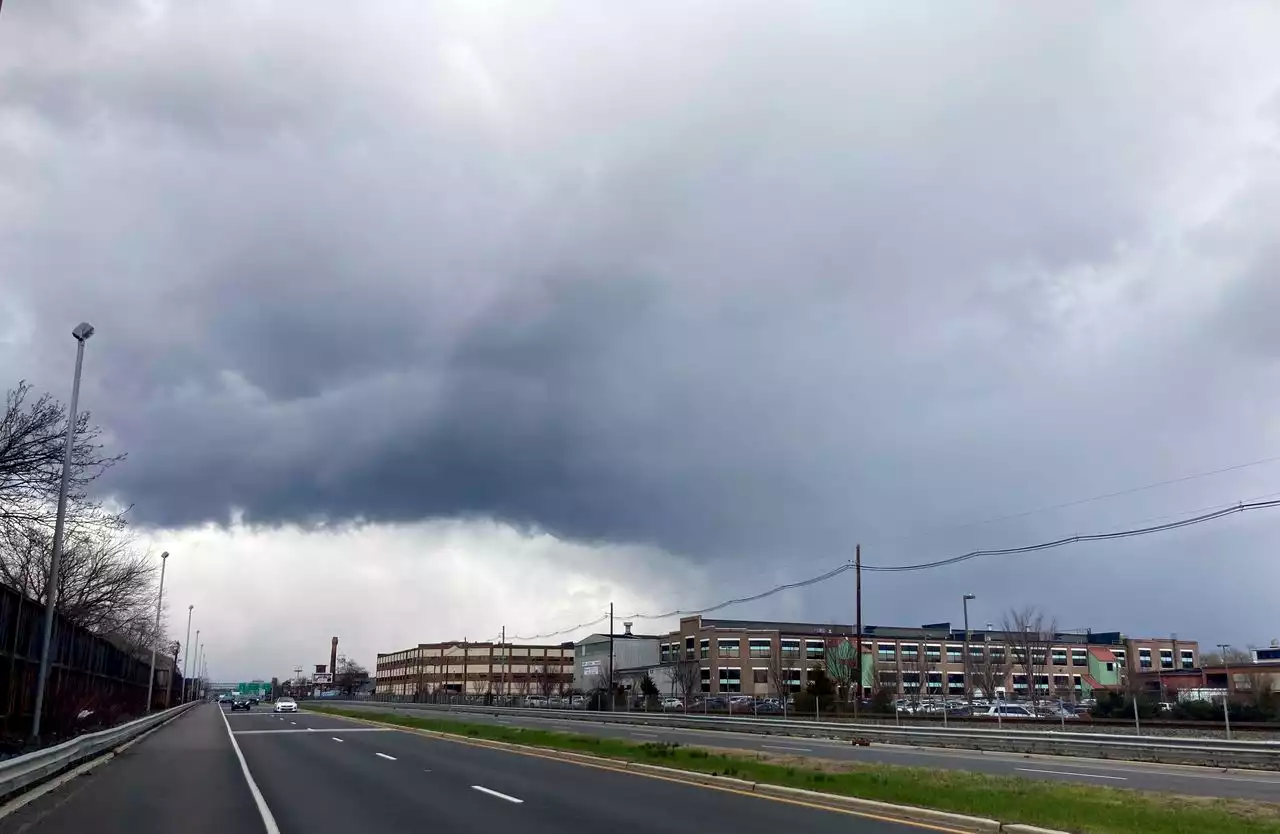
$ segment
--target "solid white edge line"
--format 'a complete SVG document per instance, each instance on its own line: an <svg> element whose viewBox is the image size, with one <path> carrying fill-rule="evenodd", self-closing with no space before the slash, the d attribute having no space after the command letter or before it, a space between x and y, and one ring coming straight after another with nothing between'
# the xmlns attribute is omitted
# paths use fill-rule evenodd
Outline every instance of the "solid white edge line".
<svg viewBox="0 0 1280 834"><path fill-rule="evenodd" d="M218 714L222 715L229 738L240 765L247 784L264 824L266 834L280 834L280 830L261 792L252 776L246 761L230 727L225 713L221 709Z"/></svg>
<svg viewBox="0 0 1280 834"><path fill-rule="evenodd" d="M1127 777L1123 777L1095 774L1043 769L1021 768L1015 768L1016 771L1065 776L1069 776L1112 780L1127 781Z"/></svg>
<svg viewBox="0 0 1280 834"><path fill-rule="evenodd" d="M476 790L489 795L517 804L522 804L524 800L510 796L488 788L478 785L471 785L472 789Z"/></svg>
<svg viewBox="0 0 1280 834"><path fill-rule="evenodd" d="M385 759L393 761L397 761L397 758L384 753L378 752L374 755L376 755Z"/></svg>

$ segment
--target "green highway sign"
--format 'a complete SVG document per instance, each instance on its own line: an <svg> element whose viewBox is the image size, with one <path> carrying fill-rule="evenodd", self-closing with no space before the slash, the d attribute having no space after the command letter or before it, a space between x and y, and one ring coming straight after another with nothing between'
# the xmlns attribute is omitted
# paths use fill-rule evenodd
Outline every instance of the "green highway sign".
<svg viewBox="0 0 1280 834"><path fill-rule="evenodd" d="M269 683L261 681L254 681L250 682L241 682L237 684L237 694L242 696L262 698L266 696L270 687Z"/></svg>

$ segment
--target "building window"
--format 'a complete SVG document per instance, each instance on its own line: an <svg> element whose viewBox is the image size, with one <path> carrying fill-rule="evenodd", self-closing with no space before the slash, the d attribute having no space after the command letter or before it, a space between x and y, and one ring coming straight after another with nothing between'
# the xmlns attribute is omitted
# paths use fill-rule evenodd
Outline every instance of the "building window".
<svg viewBox="0 0 1280 834"><path fill-rule="evenodd" d="M950 663L959 663L963 662L963 647L956 645L947 645L946 649L947 657L947 661Z"/></svg>
<svg viewBox="0 0 1280 834"><path fill-rule="evenodd" d="M801 691L801 670L796 668L786 670L786 681L788 689L793 693Z"/></svg>
<svg viewBox="0 0 1280 834"><path fill-rule="evenodd" d="M919 672L909 671L904 671L901 675L903 690L907 692L914 692L920 690L920 676Z"/></svg>
<svg viewBox="0 0 1280 834"><path fill-rule="evenodd" d="M741 693L741 672L740 668L732 667L721 667L719 673L719 684L721 692L730 693Z"/></svg>
<svg viewBox="0 0 1280 834"><path fill-rule="evenodd" d="M1127 657L1125 649L1113 649L1112 652L1119 664L1126 665Z"/></svg>
<svg viewBox="0 0 1280 834"><path fill-rule="evenodd" d="M947 673L947 682L948 694L964 694L964 675L961 673Z"/></svg>
<svg viewBox="0 0 1280 834"><path fill-rule="evenodd" d="M739 658L741 649L741 639L718 639L718 656L721 658Z"/></svg>
<svg viewBox="0 0 1280 834"><path fill-rule="evenodd" d="M890 643L877 643L877 651L878 659L882 661L894 661L896 658L896 649L894 644Z"/></svg>
<svg viewBox="0 0 1280 834"><path fill-rule="evenodd" d="M1086 649L1071 649L1071 665L1077 667L1088 667L1087 651Z"/></svg>
<svg viewBox="0 0 1280 834"><path fill-rule="evenodd" d="M932 694L940 693L942 689L942 672L927 672L927 681L928 691Z"/></svg>
<svg viewBox="0 0 1280 834"><path fill-rule="evenodd" d="M1140 669L1149 670L1152 666L1151 649L1139 649L1139 665Z"/></svg>
<svg viewBox="0 0 1280 834"><path fill-rule="evenodd" d="M806 659L811 660L820 660L824 658L825 654L825 645L823 640L805 640Z"/></svg>
<svg viewBox="0 0 1280 834"><path fill-rule="evenodd" d="M709 648L710 639L701 639L699 642L699 657L702 659L706 659L710 657Z"/></svg>
<svg viewBox="0 0 1280 834"><path fill-rule="evenodd" d="M936 644L926 645L926 659L931 662L941 662L941 646Z"/></svg>
<svg viewBox="0 0 1280 834"><path fill-rule="evenodd" d="M1047 663L1047 650L1044 648L1032 648L1032 665L1038 667L1044 667Z"/></svg>
<svg viewBox="0 0 1280 834"><path fill-rule="evenodd" d="M971 644L969 650L970 660L982 660L984 656L984 646L981 644Z"/></svg>
<svg viewBox="0 0 1280 834"><path fill-rule="evenodd" d="M1062 648L1056 648L1052 650L1052 665L1057 666L1065 666L1068 664L1067 655L1067 650Z"/></svg>
<svg viewBox="0 0 1280 834"><path fill-rule="evenodd" d="M780 639L781 656L784 658L798 658L800 654L800 639Z"/></svg>
<svg viewBox="0 0 1280 834"><path fill-rule="evenodd" d="M1194 668L1194 654L1192 650L1180 650L1181 669L1190 669Z"/></svg>
<svg viewBox="0 0 1280 834"><path fill-rule="evenodd" d="M1025 692L1027 689L1027 674L1013 674L1013 689L1018 692Z"/></svg>
<svg viewBox="0 0 1280 834"><path fill-rule="evenodd" d="M766 684L769 682L768 669L759 667L753 667L753 683L758 684Z"/></svg>
<svg viewBox="0 0 1280 834"><path fill-rule="evenodd" d="M1056 691L1062 691L1068 688L1068 675L1064 674L1055 674L1053 677L1053 686Z"/></svg>
<svg viewBox="0 0 1280 834"><path fill-rule="evenodd" d="M1049 688L1049 675L1038 674L1034 676L1036 689L1042 691L1047 691Z"/></svg>
<svg viewBox="0 0 1280 834"><path fill-rule="evenodd" d="M766 658L771 656L771 640L768 638L751 638L749 641L749 650L751 658Z"/></svg>
<svg viewBox="0 0 1280 834"><path fill-rule="evenodd" d="M660 645L660 663L666 663L670 662L670 644L666 643Z"/></svg>
<svg viewBox="0 0 1280 834"><path fill-rule="evenodd" d="M1082 675L1072 675L1073 688L1079 693L1082 689Z"/></svg>
<svg viewBox="0 0 1280 834"><path fill-rule="evenodd" d="M710 684L711 670L708 668L702 668L700 671L701 684L700 689L703 693L710 693Z"/></svg>
<svg viewBox="0 0 1280 834"><path fill-rule="evenodd" d="M687 659L694 659L694 645L695 639L692 635L685 638L685 655Z"/></svg>
<svg viewBox="0 0 1280 834"><path fill-rule="evenodd" d="M1160 663L1162 669L1173 669L1174 665L1173 658L1173 651L1170 649L1162 649L1160 652Z"/></svg>
<svg viewBox="0 0 1280 834"><path fill-rule="evenodd" d="M916 660L918 657L918 644L913 643L909 644L905 643L901 645L901 655L903 660Z"/></svg>
<svg viewBox="0 0 1280 834"><path fill-rule="evenodd" d="M895 671L880 671L879 677L882 687L893 693L898 692L899 686L898 673Z"/></svg>
<svg viewBox="0 0 1280 834"><path fill-rule="evenodd" d="M1004 646L992 646L989 650L991 659L995 662L1001 663L1005 660L1006 650Z"/></svg>

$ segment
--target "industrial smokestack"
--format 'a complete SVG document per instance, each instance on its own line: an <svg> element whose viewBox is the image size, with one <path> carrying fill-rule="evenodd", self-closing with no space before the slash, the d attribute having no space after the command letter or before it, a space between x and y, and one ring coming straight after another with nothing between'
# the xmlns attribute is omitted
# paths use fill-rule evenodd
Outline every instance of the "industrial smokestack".
<svg viewBox="0 0 1280 834"><path fill-rule="evenodd" d="M330 673L336 676L336 671L337 649L339 641L339 637L335 636L331 638Z"/></svg>

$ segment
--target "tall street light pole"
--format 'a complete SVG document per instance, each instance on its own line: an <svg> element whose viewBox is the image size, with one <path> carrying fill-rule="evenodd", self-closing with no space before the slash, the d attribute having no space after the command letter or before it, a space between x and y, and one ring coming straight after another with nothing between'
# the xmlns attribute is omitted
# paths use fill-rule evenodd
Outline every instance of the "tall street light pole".
<svg viewBox="0 0 1280 834"><path fill-rule="evenodd" d="M151 712L157 647L156 647L160 634L160 622L162 606L165 572L167 564L168 550L161 553L162 567L156 608L155 631L152 637L152 647L145 713Z"/></svg>
<svg viewBox="0 0 1280 834"><path fill-rule="evenodd" d="M183 662L183 675L184 683L182 697L182 702L185 703L186 699L188 671L190 656L190 635L192 614L194 606L189 604L188 611L188 621L185 641L182 646Z"/></svg>
<svg viewBox="0 0 1280 834"><path fill-rule="evenodd" d="M1223 706L1226 735L1227 741L1231 740L1231 734L1228 705L1231 685L1231 676L1228 659L1228 650L1231 644L1216 644L1221 649L1225 680L1224 687Z"/></svg>
<svg viewBox="0 0 1280 834"><path fill-rule="evenodd" d="M965 691L970 708L972 708L972 688L970 670L970 633L967 606L968 601L977 599L975 594L967 593L962 596L962 602L964 614L964 657L963 670Z"/></svg>
<svg viewBox="0 0 1280 834"><path fill-rule="evenodd" d="M66 437L64 443L64 458L60 481L50 568L46 591L46 605L43 623L41 656L37 680L31 732L32 739L38 739L43 709L43 700L49 671L52 633L57 602L58 578L63 545L67 496L74 449L74 440L78 415L77 410L85 343L94 334L94 328L88 322L81 322L71 333L77 341L77 350Z"/></svg>
<svg viewBox="0 0 1280 834"><path fill-rule="evenodd" d="M194 700L197 694L196 680L200 674L200 668L199 664L200 656L200 638L201 630L197 629L195 641L196 649L194 658L191 669L192 675L191 698Z"/></svg>

